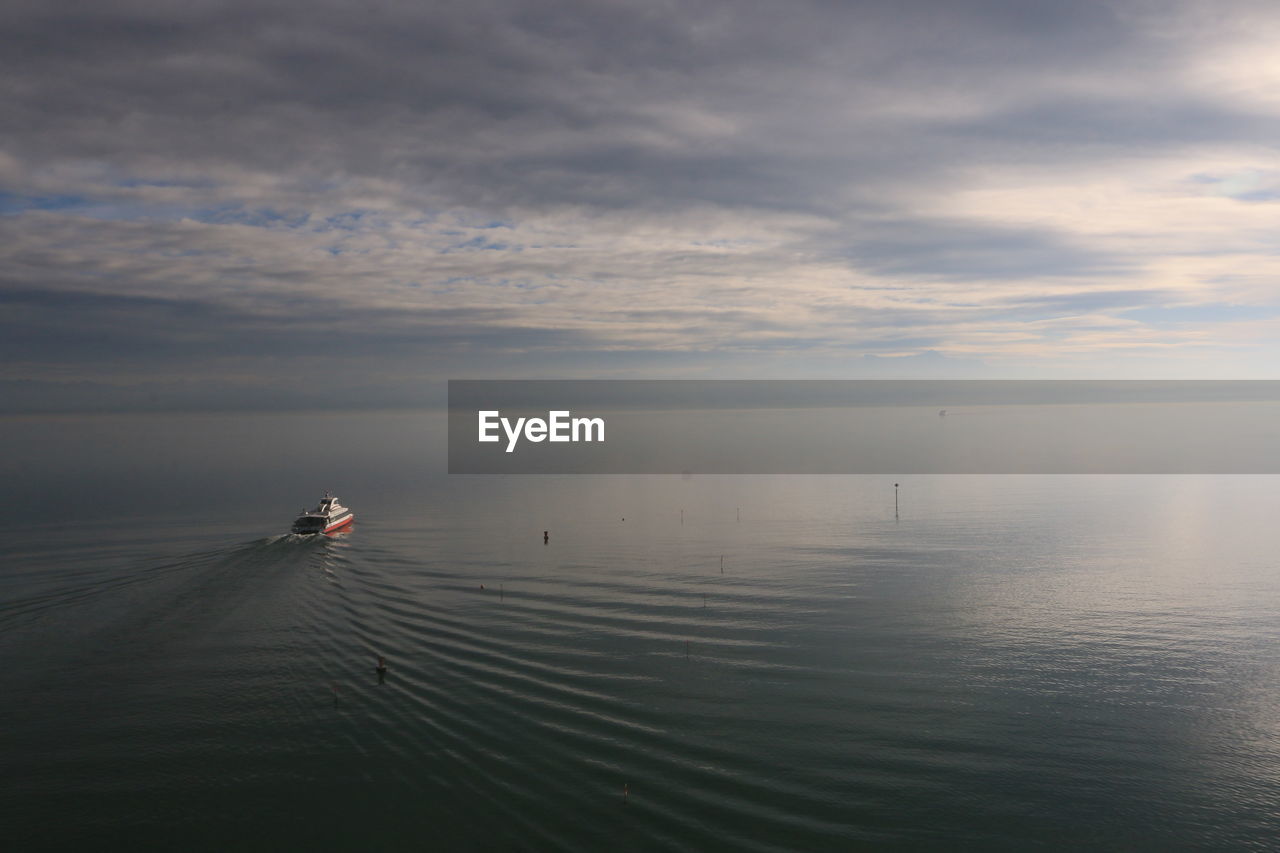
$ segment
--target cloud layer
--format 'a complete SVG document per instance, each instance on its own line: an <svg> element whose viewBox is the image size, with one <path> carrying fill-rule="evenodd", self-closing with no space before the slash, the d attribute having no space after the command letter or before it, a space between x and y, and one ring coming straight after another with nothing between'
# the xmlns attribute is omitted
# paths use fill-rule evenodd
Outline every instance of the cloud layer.
<svg viewBox="0 0 1280 853"><path fill-rule="evenodd" d="M1280 18L1267 4L945 2L769 3L705 2L213 3L104 2L88 4L7 3L0 32L0 345L7 379L165 382L195 376L279 386L311 367L354 385L373 375L390 385L465 375L864 375L897 358L932 369L948 359L987 375L1273 376L1280 309L1274 214L1280 195L1280 68L1267 38Z"/></svg>

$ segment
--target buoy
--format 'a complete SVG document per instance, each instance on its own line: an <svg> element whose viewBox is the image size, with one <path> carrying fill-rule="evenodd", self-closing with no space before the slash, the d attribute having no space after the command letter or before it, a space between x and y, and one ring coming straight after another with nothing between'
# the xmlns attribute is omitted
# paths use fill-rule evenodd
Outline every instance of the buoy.
<svg viewBox="0 0 1280 853"><path fill-rule="evenodd" d="M544 531L544 544L547 544L549 541L549 531Z"/></svg>

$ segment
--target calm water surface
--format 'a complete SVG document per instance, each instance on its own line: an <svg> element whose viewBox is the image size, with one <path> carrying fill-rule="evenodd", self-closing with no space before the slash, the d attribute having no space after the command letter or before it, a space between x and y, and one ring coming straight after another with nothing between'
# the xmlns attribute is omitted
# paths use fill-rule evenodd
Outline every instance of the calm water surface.
<svg viewBox="0 0 1280 853"><path fill-rule="evenodd" d="M917 477L903 480L897 519L891 482L879 477L447 477L440 472L439 418L391 415L18 419L4 420L6 512L16 519L0 549L0 746L4 835L23 849L440 849L444 850L1273 849L1280 832L1280 579L1276 543L1278 477ZM330 487L358 513L354 530L339 537L282 536L293 514ZM391 667L383 684L373 671L379 653Z"/></svg>

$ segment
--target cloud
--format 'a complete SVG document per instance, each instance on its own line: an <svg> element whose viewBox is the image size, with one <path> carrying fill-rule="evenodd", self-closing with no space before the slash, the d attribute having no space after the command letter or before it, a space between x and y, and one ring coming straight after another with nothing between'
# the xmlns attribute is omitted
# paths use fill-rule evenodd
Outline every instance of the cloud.
<svg viewBox="0 0 1280 853"><path fill-rule="evenodd" d="M0 59L0 284L10 379L92 376L147 382L172 372L284 382L315 351L395 375L433 378L516 353L523 371L735 370L735 376L849 369L868 353L903 358L931 351L979 370L1116 370L1115 352L1153 354L1132 369L1177 365L1185 348L1231 372L1265 358L1275 318L1277 260L1269 209L1280 168L1265 142L1279 131L1280 104L1264 81L1280 78L1264 38L1278 14L1266 4L1030 4L1008 0L742 4L704 0L679 4L491 1L456 5L393 3L190 2L175 6L110 0L71 7L24 1L6 4ZM1170 305L1186 320L1164 322Z"/></svg>

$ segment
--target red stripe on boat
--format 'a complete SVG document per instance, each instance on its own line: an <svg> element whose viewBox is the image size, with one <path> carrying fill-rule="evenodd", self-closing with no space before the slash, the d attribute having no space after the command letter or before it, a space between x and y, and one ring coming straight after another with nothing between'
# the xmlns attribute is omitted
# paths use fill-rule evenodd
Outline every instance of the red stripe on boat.
<svg viewBox="0 0 1280 853"><path fill-rule="evenodd" d="M324 528L324 532L326 533L344 526L350 523L354 520L354 514L350 514L342 520Z"/></svg>

